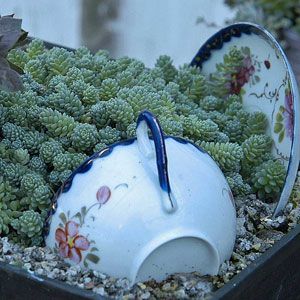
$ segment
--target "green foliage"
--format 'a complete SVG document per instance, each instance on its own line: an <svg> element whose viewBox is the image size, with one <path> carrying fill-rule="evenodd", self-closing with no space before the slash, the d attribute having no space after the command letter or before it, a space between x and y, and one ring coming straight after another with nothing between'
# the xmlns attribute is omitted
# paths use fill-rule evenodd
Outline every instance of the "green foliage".
<svg viewBox="0 0 300 300"><path fill-rule="evenodd" d="M199 103L204 97L208 95L208 86L206 78L202 75L200 74L195 76L194 76L190 87L189 88L186 94L188 95L189 99L193 100L194 102Z"/></svg>
<svg viewBox="0 0 300 300"><path fill-rule="evenodd" d="M166 83L167 83L174 80L175 76L177 75L177 71L175 67L174 67L172 63L172 59L169 56L165 55L161 55L157 60L155 66L161 69L163 73L163 77Z"/></svg>
<svg viewBox="0 0 300 300"><path fill-rule="evenodd" d="M18 49L13 49L8 53L7 57L8 61L21 69L25 69L24 68L26 64L29 60L29 57L27 53L17 48Z"/></svg>
<svg viewBox="0 0 300 300"><path fill-rule="evenodd" d="M252 135L257 135L264 134L266 130L268 123L268 122L267 118L265 114L261 112L255 112L251 114L250 114L245 125L245 127L243 131L243 138L246 139L250 137Z"/></svg>
<svg viewBox="0 0 300 300"><path fill-rule="evenodd" d="M44 142L47 138L44 133L42 133L34 130L32 131L27 132L21 137L21 141L24 146L25 150L26 148L30 154L36 154L38 153L42 143Z"/></svg>
<svg viewBox="0 0 300 300"><path fill-rule="evenodd" d="M25 191L26 192L30 192L36 188L37 188L45 183L43 177L39 174L35 173L31 172L33 173L28 173L23 176L21 180L21 189Z"/></svg>
<svg viewBox="0 0 300 300"><path fill-rule="evenodd" d="M163 131L166 135L179 136L179 137L183 136L183 125L180 121L179 119L164 118L160 118L160 124L163 130ZM136 124L134 124L134 133ZM135 135L136 134L132 135L135 136ZM133 130L133 125L132 128Z"/></svg>
<svg viewBox="0 0 300 300"><path fill-rule="evenodd" d="M65 84L61 83L60 84L56 86L56 89L57 93L52 93L47 99L47 105L51 108L56 110L62 113L65 113L75 118L77 118L81 115L82 115L84 111L84 107L81 102L78 96L74 93L68 89L68 88Z"/></svg>
<svg viewBox="0 0 300 300"><path fill-rule="evenodd" d="M2 127L2 133L4 137L12 142L16 140L21 140L22 136L25 134L25 130L21 128L21 127L11 123L7 122Z"/></svg>
<svg viewBox="0 0 300 300"><path fill-rule="evenodd" d="M38 156L33 156L30 160L28 165L29 169L33 170L35 172L39 173L43 176L45 176L47 173L47 166L43 160Z"/></svg>
<svg viewBox="0 0 300 300"><path fill-rule="evenodd" d="M215 97L211 95L207 96L206 96L201 100L199 101L199 105L203 110L208 111L217 111L221 108L222 104L223 101L219 98Z"/></svg>
<svg viewBox="0 0 300 300"><path fill-rule="evenodd" d="M74 62L74 55L66 50L62 48L59 48L55 47L47 51L48 52L46 58L47 63L47 67L50 77L52 77L56 75L65 75L72 66L73 66Z"/></svg>
<svg viewBox="0 0 300 300"><path fill-rule="evenodd" d="M97 128L102 128L108 125L110 121L110 116L108 112L107 106L107 102L103 101L101 101L91 107L90 112L92 119Z"/></svg>
<svg viewBox="0 0 300 300"><path fill-rule="evenodd" d="M56 156L64 151L64 150L61 144L57 141L47 141L42 144L39 151L39 154L42 160L46 163L51 163Z"/></svg>
<svg viewBox="0 0 300 300"><path fill-rule="evenodd" d="M3 159L0 159L0 171L1 173L4 177L6 179L14 186L19 186L22 179L24 175L28 171L26 167L25 167L20 164L16 163L8 162Z"/></svg>
<svg viewBox="0 0 300 300"><path fill-rule="evenodd" d="M228 182L235 195L244 195L254 191L263 196L276 196L279 190L272 186L279 183L284 170L273 161L270 153L271 141L265 134L268 119L261 113L247 113L243 108L242 98L238 95L230 95L228 88L229 79L238 66L242 65L241 52L236 48L232 48L217 67L218 71L210 78L206 78L199 69L186 65L176 69L169 56L159 56L154 69L146 68L142 62L126 57L112 60L106 51L99 51L94 55L84 47L72 52L57 48L46 50L41 41L34 41L24 50L12 50L7 57L24 71L23 79L24 91L11 93L0 90L0 182L0 234L6 234L27 245L35 245L41 242L41 232L42 224L51 206L51 199L61 184L94 152L99 151L116 142L136 136L136 119L142 110L149 110L157 117L165 134L185 138L203 147L215 160L227 177Z"/></svg>
<svg viewBox="0 0 300 300"><path fill-rule="evenodd" d="M33 79L39 83L43 83L45 80L47 75L47 71L43 62L41 59L34 59L32 60L28 60L24 67L24 71L25 73L29 73L32 77Z"/></svg>
<svg viewBox="0 0 300 300"><path fill-rule="evenodd" d="M0 105L0 126L2 127L7 120L7 108L3 107L3 105Z"/></svg>
<svg viewBox="0 0 300 300"><path fill-rule="evenodd" d="M206 150L219 165L223 172L238 172L240 169L241 165L241 161L243 157L243 152L241 147L236 143L232 143L206 142L202 141L204 142L198 142L199 146Z"/></svg>
<svg viewBox="0 0 300 300"><path fill-rule="evenodd" d="M206 118L208 118L210 119L217 124L220 130L224 130L224 129L231 118L226 115L226 114L218 112L219 111L212 111L206 114Z"/></svg>
<svg viewBox="0 0 300 300"><path fill-rule="evenodd" d="M269 160L260 165L255 168L254 174L252 174L252 180L253 188L258 194L262 199L274 199L279 193L283 186L286 174L285 166L277 160Z"/></svg>
<svg viewBox="0 0 300 300"><path fill-rule="evenodd" d="M249 184L245 182L244 181L241 175L238 173L232 172L234 173L231 173L227 174L226 178L231 189L234 195L241 195L241 196L249 194L251 192L251 188Z"/></svg>
<svg viewBox="0 0 300 300"><path fill-rule="evenodd" d="M259 164L263 159L265 155L265 154L270 152L272 144L272 140L269 136L263 135L252 135L242 143L242 147L244 155L244 161L250 164Z"/></svg>
<svg viewBox="0 0 300 300"><path fill-rule="evenodd" d="M29 208L34 209L38 209L42 210L49 207L50 203L50 200L52 196L52 192L48 185L41 185L37 187L33 190L33 191L30 198Z"/></svg>
<svg viewBox="0 0 300 300"><path fill-rule="evenodd" d="M233 142L240 142L242 137L243 131L243 127L241 123L238 119L231 119L233 120L228 120L224 126L223 131L229 138L230 141Z"/></svg>
<svg viewBox="0 0 300 300"><path fill-rule="evenodd" d="M187 90L193 81L193 78L188 70L184 69L180 69L182 70L179 70L175 78L175 84L176 82L179 86L180 91L183 92Z"/></svg>
<svg viewBox="0 0 300 300"><path fill-rule="evenodd" d="M72 158L70 154L68 153L58 153L54 158L52 164L54 168L54 170L61 172L67 169L72 169Z"/></svg>
<svg viewBox="0 0 300 300"><path fill-rule="evenodd" d="M209 119L205 120L199 120L195 115L191 115L188 117L184 117L183 120L183 131L184 135L189 137L196 141L198 140L205 141L211 141L215 140L217 132L218 132L218 125Z"/></svg>
<svg viewBox="0 0 300 300"><path fill-rule="evenodd" d="M109 126L99 130L99 141L104 144L107 145L113 144L121 139L121 132L115 128L113 128Z"/></svg>
<svg viewBox="0 0 300 300"><path fill-rule="evenodd" d="M25 149L24 149L18 148L20 149L16 149L13 153L13 157L11 158L13 162L18 163L22 165L26 165L29 162L30 158L28 151Z"/></svg>
<svg viewBox="0 0 300 300"><path fill-rule="evenodd" d="M28 211L23 212L21 216L17 219L16 219L10 224L12 225L14 229L16 229L19 234L27 238L32 238L41 234L42 229L43 225L43 221L39 213L32 210L28 210Z"/></svg>
<svg viewBox="0 0 300 300"><path fill-rule="evenodd" d="M92 85L87 85L89 84L85 85L82 94L82 98L81 100L84 105L92 105L98 102L99 102L100 98L99 97L99 90L95 87Z"/></svg>
<svg viewBox="0 0 300 300"><path fill-rule="evenodd" d="M105 64L102 67L100 72L99 77L102 83L105 79L113 78L117 75L120 70L120 67L117 61L111 60L106 60Z"/></svg>
<svg viewBox="0 0 300 300"><path fill-rule="evenodd" d="M134 121L134 115L133 110L129 103L124 100L116 98L109 101L108 102L106 107L107 109L110 113L110 118L113 122L121 124L126 127Z"/></svg>
<svg viewBox="0 0 300 300"><path fill-rule="evenodd" d="M50 108L43 110L40 115L40 120L43 125L48 131L50 135L54 137L58 137L71 136L76 125L74 118L64 113L61 113L56 110L54 110Z"/></svg>
<svg viewBox="0 0 300 300"><path fill-rule="evenodd" d="M103 81L100 88L99 89L99 97L102 101L106 101L115 97L116 97L119 89L119 87L118 83L116 79L108 78L104 80Z"/></svg>
<svg viewBox="0 0 300 300"><path fill-rule="evenodd" d="M0 210L3 210L1 209L6 208L8 203L15 200L16 198L17 193L17 189L12 186L9 181L6 180L2 177L0 177L0 197L1 201L0 206Z"/></svg>
<svg viewBox="0 0 300 300"><path fill-rule="evenodd" d="M9 227L11 220L8 213L8 210L0 210L0 234L8 234L9 232Z"/></svg>
<svg viewBox="0 0 300 300"><path fill-rule="evenodd" d="M91 150L95 145L98 141L98 133L95 125L85 124L78 124L75 128L71 137L73 147L77 150L82 152L86 151L87 152Z"/></svg>
<svg viewBox="0 0 300 300"><path fill-rule="evenodd" d="M136 81L136 80L133 75L130 71L125 70L117 74L116 79L120 88L127 87L133 87L135 85Z"/></svg>
<svg viewBox="0 0 300 300"><path fill-rule="evenodd" d="M230 94L230 85L233 77L237 72L238 68L242 66L244 58L240 50L236 47L232 47L229 52L229 53L224 55L223 62L216 65L216 72L212 74L211 80L210 82L212 94L217 97L221 98L229 94Z"/></svg>
<svg viewBox="0 0 300 300"><path fill-rule="evenodd" d="M23 107L21 107L16 105L11 107L10 107L6 114L6 119L7 121L19 126L26 127L28 126L28 121L26 117L26 112Z"/></svg>
<svg viewBox="0 0 300 300"><path fill-rule="evenodd" d="M29 59L33 59L35 58L44 52L45 50L44 42L42 40L36 39L35 39L27 46L26 51L27 54Z"/></svg>

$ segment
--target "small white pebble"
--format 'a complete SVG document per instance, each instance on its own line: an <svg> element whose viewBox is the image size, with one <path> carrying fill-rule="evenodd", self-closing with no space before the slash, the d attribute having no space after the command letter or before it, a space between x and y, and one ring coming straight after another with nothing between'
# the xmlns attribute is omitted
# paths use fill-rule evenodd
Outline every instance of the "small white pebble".
<svg viewBox="0 0 300 300"><path fill-rule="evenodd" d="M53 271L54 274L59 274L60 272L61 271L57 268L54 268Z"/></svg>
<svg viewBox="0 0 300 300"><path fill-rule="evenodd" d="M92 281L90 277L86 277L85 279L84 277L84 283L86 284Z"/></svg>
<svg viewBox="0 0 300 300"><path fill-rule="evenodd" d="M180 289L178 290L174 293L176 297L179 297L177 298L182 299L187 298L186 291L185 293L184 289Z"/></svg>
<svg viewBox="0 0 300 300"><path fill-rule="evenodd" d="M83 289L84 288L84 284L82 283L80 283L76 285L78 286L78 287Z"/></svg>
<svg viewBox="0 0 300 300"><path fill-rule="evenodd" d="M99 278L103 280L105 280L107 277L105 274L101 273L99 273Z"/></svg>
<svg viewBox="0 0 300 300"><path fill-rule="evenodd" d="M30 270L32 266L31 265L30 263L26 263L23 265L25 269Z"/></svg>
<svg viewBox="0 0 300 300"><path fill-rule="evenodd" d="M44 270L41 268L40 268L36 270L36 274L39 275L43 275L44 274Z"/></svg>
<svg viewBox="0 0 300 300"><path fill-rule="evenodd" d="M93 274L95 277L100 277L100 272L95 270L94 269Z"/></svg>
<svg viewBox="0 0 300 300"><path fill-rule="evenodd" d="M148 291L144 293L140 296L140 299L149 299L151 295L149 291Z"/></svg>
<svg viewBox="0 0 300 300"><path fill-rule="evenodd" d="M3 254L6 254L12 251L12 249L10 243L8 241L7 237L3 238L2 239L2 244L3 242L2 248Z"/></svg>
<svg viewBox="0 0 300 300"><path fill-rule="evenodd" d="M76 276L78 272L74 267L70 267L66 272L67 275Z"/></svg>
<svg viewBox="0 0 300 300"><path fill-rule="evenodd" d="M99 288L94 288L93 291L98 294L102 296L106 295L105 294L105 291L103 287L97 287Z"/></svg>
<svg viewBox="0 0 300 300"><path fill-rule="evenodd" d="M146 289L146 285L142 283L138 282L140 283L137 283L137 284L142 290Z"/></svg>
<svg viewBox="0 0 300 300"><path fill-rule="evenodd" d="M163 291L167 291L171 289L171 287L170 283L167 283L163 285L162 289Z"/></svg>

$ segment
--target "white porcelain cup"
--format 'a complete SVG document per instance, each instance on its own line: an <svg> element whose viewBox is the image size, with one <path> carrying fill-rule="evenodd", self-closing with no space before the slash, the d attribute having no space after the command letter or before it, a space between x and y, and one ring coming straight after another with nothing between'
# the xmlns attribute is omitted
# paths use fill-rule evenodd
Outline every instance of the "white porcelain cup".
<svg viewBox="0 0 300 300"><path fill-rule="evenodd" d="M204 275L208 274L213 275L218 273L220 264L231 256L236 236L236 215L232 194L224 176L215 162L206 152L184 139L172 137L164 137L157 120L149 111L145 111L138 117L137 138L117 143L97 153L87 160L69 179L60 189L53 202L53 207L46 230L46 244L50 247L55 248L68 262L85 266L116 277L126 277L133 283L150 279L162 280L172 273L197 271ZM148 137L148 127L152 133L153 140Z"/></svg>

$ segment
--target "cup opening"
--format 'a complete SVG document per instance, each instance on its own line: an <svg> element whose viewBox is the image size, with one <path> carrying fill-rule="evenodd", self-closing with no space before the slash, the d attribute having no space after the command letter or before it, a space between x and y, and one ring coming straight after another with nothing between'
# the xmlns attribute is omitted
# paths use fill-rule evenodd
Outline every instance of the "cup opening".
<svg viewBox="0 0 300 300"><path fill-rule="evenodd" d="M196 271L204 275L215 275L218 273L220 262L218 253L215 247L210 242L203 238L188 236L175 238L160 244L155 247L146 255L144 257L137 270L134 282L146 281L152 279L159 281L164 280L169 275L175 273L183 273L194 272Z"/></svg>

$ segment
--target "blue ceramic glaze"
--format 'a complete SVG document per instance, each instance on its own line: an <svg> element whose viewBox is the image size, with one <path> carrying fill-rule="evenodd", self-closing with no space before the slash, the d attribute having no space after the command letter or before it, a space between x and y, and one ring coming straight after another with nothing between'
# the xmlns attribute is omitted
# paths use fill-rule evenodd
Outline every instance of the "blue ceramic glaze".
<svg viewBox="0 0 300 300"><path fill-rule="evenodd" d="M201 47L195 56L192 60L190 64L193 66L202 67L202 63L208 60L211 56L211 50L218 50L222 48L224 43L230 42L232 37L240 37L243 33L248 35L255 31L257 31L255 27L251 26L253 24L244 23L240 24L234 24L222 29L210 37Z"/></svg>
<svg viewBox="0 0 300 300"><path fill-rule="evenodd" d="M159 180L161 188L169 194L171 193L168 174L166 150L165 147L164 136L162 130L158 121L152 113L148 111L143 111L139 116L137 122L137 129L143 120L144 120L151 131L155 147L156 157L157 168L158 172Z"/></svg>

